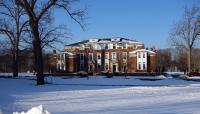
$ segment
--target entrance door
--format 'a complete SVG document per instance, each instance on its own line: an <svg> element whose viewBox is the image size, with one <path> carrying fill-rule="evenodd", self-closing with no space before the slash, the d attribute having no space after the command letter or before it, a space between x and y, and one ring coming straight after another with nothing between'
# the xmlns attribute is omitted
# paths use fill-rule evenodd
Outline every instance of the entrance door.
<svg viewBox="0 0 200 114"><path fill-rule="evenodd" d="M117 72L116 71L116 65L114 63L113 68L113 73Z"/></svg>

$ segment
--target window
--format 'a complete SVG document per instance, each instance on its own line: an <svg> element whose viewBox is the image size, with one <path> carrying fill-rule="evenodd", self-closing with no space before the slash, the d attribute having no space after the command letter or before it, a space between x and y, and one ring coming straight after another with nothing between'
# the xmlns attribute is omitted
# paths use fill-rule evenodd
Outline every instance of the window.
<svg viewBox="0 0 200 114"><path fill-rule="evenodd" d="M62 62L61 66L61 70L64 70L64 64Z"/></svg>
<svg viewBox="0 0 200 114"><path fill-rule="evenodd" d="M113 49L116 49L116 44L113 44Z"/></svg>
<svg viewBox="0 0 200 114"><path fill-rule="evenodd" d="M93 67L94 66L90 65L89 70L92 71L93 71Z"/></svg>
<svg viewBox="0 0 200 114"><path fill-rule="evenodd" d="M60 56L61 61L62 60L64 60L64 55L62 53Z"/></svg>
<svg viewBox="0 0 200 114"><path fill-rule="evenodd" d="M84 55L82 54L80 54L80 60L83 60L84 59Z"/></svg>
<svg viewBox="0 0 200 114"><path fill-rule="evenodd" d="M117 57L116 52L112 52L112 59L116 59Z"/></svg>
<svg viewBox="0 0 200 114"><path fill-rule="evenodd" d="M60 64L58 64L57 69L60 70Z"/></svg>
<svg viewBox="0 0 200 114"><path fill-rule="evenodd" d="M145 58L145 53L143 53L143 58Z"/></svg>
<svg viewBox="0 0 200 114"><path fill-rule="evenodd" d="M141 70L141 63L139 61L139 70Z"/></svg>
<svg viewBox="0 0 200 114"><path fill-rule="evenodd" d="M99 70L101 67L101 65L99 64L97 66Z"/></svg>
<svg viewBox="0 0 200 114"><path fill-rule="evenodd" d="M115 59L119 58L120 56L120 54L118 53L116 53Z"/></svg>
<svg viewBox="0 0 200 114"><path fill-rule="evenodd" d="M121 42L117 44L119 47L123 47L123 44Z"/></svg>
<svg viewBox="0 0 200 114"><path fill-rule="evenodd" d="M106 63L106 70L108 70L108 63Z"/></svg>
<svg viewBox="0 0 200 114"><path fill-rule="evenodd" d="M126 47L126 43L123 43L123 49L124 49L128 48Z"/></svg>
<svg viewBox="0 0 200 114"><path fill-rule="evenodd" d="M93 59L93 53L90 53L89 56L89 60L92 61Z"/></svg>
<svg viewBox="0 0 200 114"><path fill-rule="evenodd" d="M97 59L101 59L101 55L99 54L98 53Z"/></svg>
<svg viewBox="0 0 200 114"><path fill-rule="evenodd" d="M146 69L145 62L143 62L143 70L145 70Z"/></svg>
<svg viewBox="0 0 200 114"><path fill-rule="evenodd" d="M125 73L127 70L126 64L124 64L123 69Z"/></svg>
<svg viewBox="0 0 200 114"><path fill-rule="evenodd" d="M80 69L83 69L83 64L81 62L80 66Z"/></svg>
<svg viewBox="0 0 200 114"><path fill-rule="evenodd" d="M65 59L69 56L66 54L64 54Z"/></svg>
<svg viewBox="0 0 200 114"><path fill-rule="evenodd" d="M60 55L57 55L57 59L60 60Z"/></svg>
<svg viewBox="0 0 200 114"><path fill-rule="evenodd" d="M100 50L101 49L101 45L97 45L97 49Z"/></svg>
<svg viewBox="0 0 200 114"><path fill-rule="evenodd" d="M109 59L109 53L106 53L105 55L105 59Z"/></svg>
<svg viewBox="0 0 200 114"><path fill-rule="evenodd" d="M123 52L123 59L125 59L126 61L127 57L127 53L125 52Z"/></svg>
<svg viewBox="0 0 200 114"><path fill-rule="evenodd" d="M105 44L99 44L101 48L101 49L105 49Z"/></svg>
<svg viewBox="0 0 200 114"><path fill-rule="evenodd" d="M139 51L138 55L138 58L141 58L141 53Z"/></svg>
<svg viewBox="0 0 200 114"><path fill-rule="evenodd" d="M108 49L108 44L105 44L105 49Z"/></svg>

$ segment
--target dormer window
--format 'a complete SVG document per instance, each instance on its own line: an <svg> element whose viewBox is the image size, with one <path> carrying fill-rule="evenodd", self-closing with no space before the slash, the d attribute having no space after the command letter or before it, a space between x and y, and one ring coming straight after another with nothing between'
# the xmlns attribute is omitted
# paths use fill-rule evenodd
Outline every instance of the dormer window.
<svg viewBox="0 0 200 114"><path fill-rule="evenodd" d="M120 38L112 38L111 41L120 41Z"/></svg>
<svg viewBox="0 0 200 114"><path fill-rule="evenodd" d="M89 39L89 42L97 42L99 40L97 39Z"/></svg>

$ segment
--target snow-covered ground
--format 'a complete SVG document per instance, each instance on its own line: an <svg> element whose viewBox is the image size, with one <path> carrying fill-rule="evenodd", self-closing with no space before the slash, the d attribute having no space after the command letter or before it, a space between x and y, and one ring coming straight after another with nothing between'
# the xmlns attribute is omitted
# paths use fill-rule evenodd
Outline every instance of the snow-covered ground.
<svg viewBox="0 0 200 114"><path fill-rule="evenodd" d="M138 77L120 77L106 78L102 76L97 77L81 78L76 77L66 78L60 78L50 77L46 79L53 84L47 84L43 86L35 86L36 82L33 80L29 80L22 78L16 79L4 78L0 78L0 110L2 110L3 114L11 114L14 112L25 112L34 107L42 105L44 109L48 111L52 114L146 114L190 114L198 114L200 111L200 82L196 81L192 81L178 80L171 78L167 78L163 80L151 81L146 80L142 80Z"/></svg>

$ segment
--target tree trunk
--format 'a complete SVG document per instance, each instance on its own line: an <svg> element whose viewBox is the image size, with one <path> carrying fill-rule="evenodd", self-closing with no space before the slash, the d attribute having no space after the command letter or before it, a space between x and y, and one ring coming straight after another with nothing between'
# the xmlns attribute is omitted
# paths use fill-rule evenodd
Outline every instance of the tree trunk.
<svg viewBox="0 0 200 114"><path fill-rule="evenodd" d="M39 38L38 24L37 22L33 22L32 24L31 22L31 26L33 37L33 49L34 55L35 65L35 69L37 73L36 75L37 77L37 85L43 85L45 84L44 80L43 67L43 63L42 50L40 36Z"/></svg>
<svg viewBox="0 0 200 114"><path fill-rule="evenodd" d="M191 53L192 49L193 48L189 47L188 52L188 72L191 72Z"/></svg>
<svg viewBox="0 0 200 114"><path fill-rule="evenodd" d="M33 45L34 49L34 52L35 64L37 75L37 85L44 85L45 83L44 82L43 67L43 62L42 53L41 42L36 40L33 42L34 47Z"/></svg>
<svg viewBox="0 0 200 114"><path fill-rule="evenodd" d="M13 52L12 51L13 56L12 67L13 74L13 78L18 77L18 54L19 50L18 49L14 49L12 50Z"/></svg>

